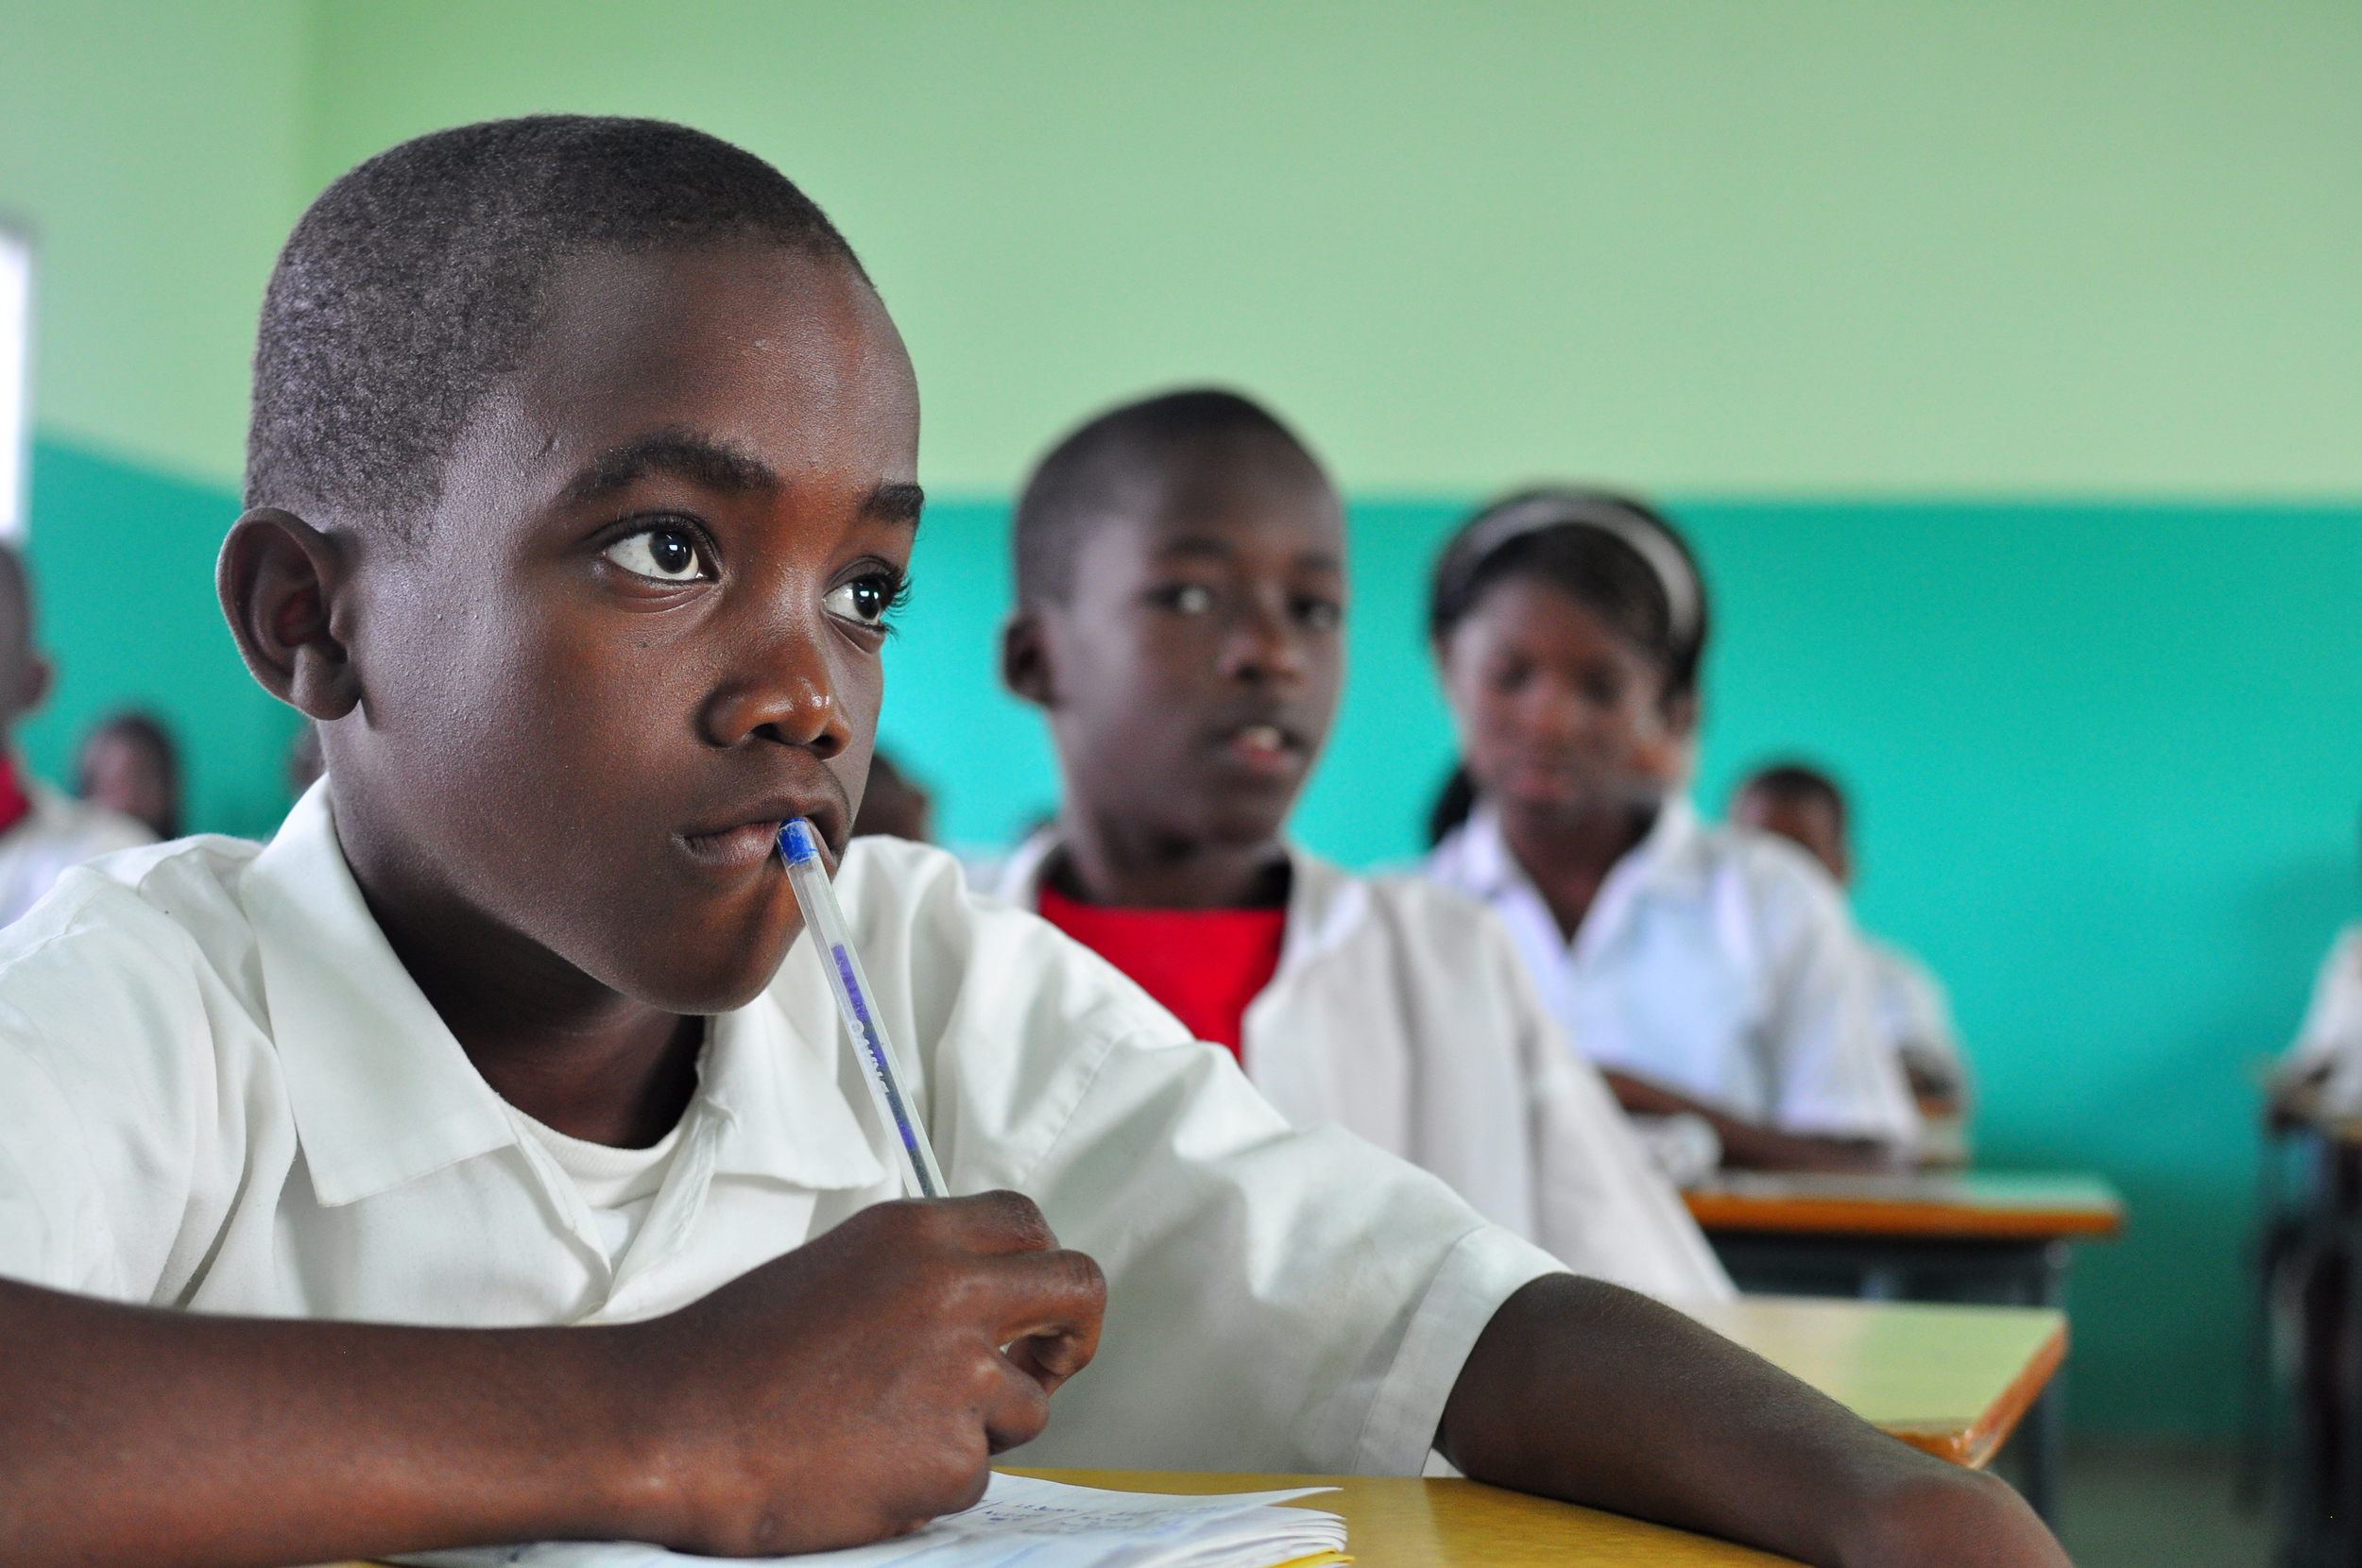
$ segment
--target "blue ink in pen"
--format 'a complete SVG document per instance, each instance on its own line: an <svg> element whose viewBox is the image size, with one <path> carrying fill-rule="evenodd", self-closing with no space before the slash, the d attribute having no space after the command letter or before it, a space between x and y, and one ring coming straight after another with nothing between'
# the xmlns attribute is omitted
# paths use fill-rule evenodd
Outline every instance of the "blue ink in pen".
<svg viewBox="0 0 2362 1568"><path fill-rule="evenodd" d="M795 895L813 937L824 951L823 963L882 1123L898 1133L907 1161L905 1188L913 1197L936 1198L949 1193L923 1124L911 1115L895 1054L870 1002L870 992L822 861L816 835L807 820L794 817L782 825L778 841Z"/></svg>

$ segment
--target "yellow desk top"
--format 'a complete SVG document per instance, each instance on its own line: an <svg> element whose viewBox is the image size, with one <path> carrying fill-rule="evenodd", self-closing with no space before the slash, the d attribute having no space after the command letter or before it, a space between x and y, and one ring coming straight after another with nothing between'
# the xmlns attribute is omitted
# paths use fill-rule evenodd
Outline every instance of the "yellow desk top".
<svg viewBox="0 0 2362 1568"><path fill-rule="evenodd" d="M1729 1171L1683 1195L1693 1216L1704 1230L1974 1240L2040 1240L2059 1237L2112 1236L2122 1227L2122 1201L2104 1178L2070 1173L1958 1172L1875 1175Z"/></svg>
<svg viewBox="0 0 2362 1568"><path fill-rule="evenodd" d="M2067 1320L2062 1312L2042 1308L1745 1297L1734 1302L1683 1304L1686 1314L1748 1348L1903 1440L1954 1462L1979 1469L1989 1461L2059 1366L2067 1347Z"/></svg>
<svg viewBox="0 0 2362 1568"><path fill-rule="evenodd" d="M1347 1522L1347 1552L1357 1568L1760 1568L1789 1563L1789 1559L1654 1525L1466 1481L1330 1476L1027 1469L1016 1472L1077 1485L1151 1492L1214 1493L1328 1484L1341 1490L1301 1500L1301 1506L1341 1514Z"/></svg>

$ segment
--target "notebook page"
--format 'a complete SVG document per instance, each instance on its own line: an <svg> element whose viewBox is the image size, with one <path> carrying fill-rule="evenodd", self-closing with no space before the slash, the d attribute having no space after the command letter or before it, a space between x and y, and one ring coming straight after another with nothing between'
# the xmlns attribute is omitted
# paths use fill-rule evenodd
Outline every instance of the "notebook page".
<svg viewBox="0 0 2362 1568"><path fill-rule="evenodd" d="M847 1550L769 1559L711 1559L630 1542L550 1542L430 1553L400 1559L421 1568L685 1568L698 1564L796 1564L802 1568L1272 1568L1303 1558L1344 1550L1344 1523L1333 1514L1274 1505L1335 1489L1329 1487L1195 1497L1114 1491L994 1473L983 1501L967 1510L937 1519L911 1535Z"/></svg>

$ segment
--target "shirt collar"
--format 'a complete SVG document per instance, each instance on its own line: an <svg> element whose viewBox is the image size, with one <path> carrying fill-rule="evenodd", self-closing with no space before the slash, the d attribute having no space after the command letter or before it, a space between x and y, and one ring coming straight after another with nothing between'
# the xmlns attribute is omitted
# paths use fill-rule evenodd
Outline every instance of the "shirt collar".
<svg viewBox="0 0 2362 1568"><path fill-rule="evenodd" d="M1291 844L1285 846L1291 861L1290 894L1281 958L1275 977L1284 976L1315 954L1332 948L1348 935L1367 909L1367 892L1361 879ZM1018 848L1002 868L995 888L995 895L1028 912L1037 912L1041 887L1051 857L1063 841L1054 824L1038 830Z"/></svg>
<svg viewBox="0 0 2362 1568"><path fill-rule="evenodd" d="M315 1194L325 1207L350 1203L521 1141L513 1112L483 1078L394 953L370 912L343 856L324 780L309 791L247 872L244 895L256 939L270 1025ZM855 1117L837 1072L840 1042L830 993L810 940L799 938L771 987L750 1006L717 1017L690 1116L707 1107L721 1120L714 1145L713 1172L772 1178L796 1186L830 1190L872 1185L885 1169Z"/></svg>
<svg viewBox="0 0 2362 1568"><path fill-rule="evenodd" d="M385 941L350 871L335 830L324 779L309 790L245 875L244 901L254 930L270 1025L314 1192L324 1206L344 1205L518 1141L517 1126Z"/></svg>
<svg viewBox="0 0 2362 1568"><path fill-rule="evenodd" d="M1668 795L1644 839L1613 866L1579 929L1576 945L1590 951L1610 939L1631 908L1649 893L1680 891L1694 885L1705 873L1701 852L1703 838L1694 807L1685 793ZM1430 872L1446 885L1489 902L1521 891L1540 905L1540 896L1506 844L1495 809L1480 801L1467 820L1437 847L1430 860Z"/></svg>

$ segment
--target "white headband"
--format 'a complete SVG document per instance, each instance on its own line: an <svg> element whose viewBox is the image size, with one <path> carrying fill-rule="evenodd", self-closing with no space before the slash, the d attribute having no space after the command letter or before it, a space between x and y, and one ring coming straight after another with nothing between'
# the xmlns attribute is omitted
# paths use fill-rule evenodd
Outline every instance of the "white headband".
<svg viewBox="0 0 2362 1568"><path fill-rule="evenodd" d="M1549 490L1510 502L1470 528L1456 544L1472 572L1505 545L1519 537L1561 526L1583 526L1608 534L1632 549L1656 576L1668 604L1669 631L1677 644L1693 642L1700 627L1702 592L1694 570L1678 544L1662 529L1608 498Z"/></svg>

